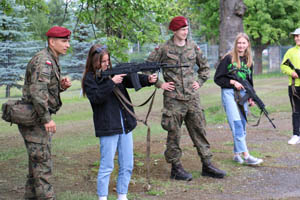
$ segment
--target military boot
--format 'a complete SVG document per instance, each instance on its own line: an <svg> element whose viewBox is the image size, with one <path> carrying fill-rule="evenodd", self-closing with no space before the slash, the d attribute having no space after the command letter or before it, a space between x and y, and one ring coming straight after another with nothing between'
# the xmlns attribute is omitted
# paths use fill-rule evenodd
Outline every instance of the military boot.
<svg viewBox="0 0 300 200"><path fill-rule="evenodd" d="M178 165L172 164L171 175L171 179L179 180L183 180L190 181L192 180L192 174L189 173L185 171L181 164L176 164Z"/></svg>
<svg viewBox="0 0 300 200"><path fill-rule="evenodd" d="M226 174L226 172L217 168L214 166L209 162L210 163L203 163L202 172L202 176L207 176L215 178L224 178L224 177Z"/></svg>

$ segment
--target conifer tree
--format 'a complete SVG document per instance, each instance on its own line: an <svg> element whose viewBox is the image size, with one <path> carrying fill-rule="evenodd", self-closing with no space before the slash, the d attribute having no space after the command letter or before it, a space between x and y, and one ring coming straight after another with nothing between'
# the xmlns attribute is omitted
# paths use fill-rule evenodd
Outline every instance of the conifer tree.
<svg viewBox="0 0 300 200"><path fill-rule="evenodd" d="M93 34L98 32L97 31L96 27L91 27L94 25L88 24L84 24L82 23L78 25L73 24L69 26L75 26L72 34L71 45L71 50L68 55L62 57L60 61L61 61L62 69L63 74L69 76L73 79L77 79L77 80L81 79L85 66L87 55L88 57L88 52L90 48L96 41L88 42L95 38L94 37Z"/></svg>
<svg viewBox="0 0 300 200"><path fill-rule="evenodd" d="M30 32L26 32L22 31L28 26L28 24L25 17L19 17L11 15L7 15L2 11L0 9L0 43L1 41L0 48L0 86L6 86L6 97L10 97L10 88L15 87L20 88L22 85L18 82L22 80L23 73L24 75L24 68L25 70L24 64L21 60L23 59L24 52L21 51L22 48L26 47L26 44L21 43L17 45L16 41L26 40L30 36ZM14 7L16 13L21 7ZM29 54L30 50L27 49L24 51Z"/></svg>

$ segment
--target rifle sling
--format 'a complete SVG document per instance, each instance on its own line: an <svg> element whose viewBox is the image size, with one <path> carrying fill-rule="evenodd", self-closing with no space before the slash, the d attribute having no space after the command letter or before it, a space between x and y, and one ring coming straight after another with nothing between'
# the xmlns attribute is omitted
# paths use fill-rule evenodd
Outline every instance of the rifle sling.
<svg viewBox="0 0 300 200"><path fill-rule="evenodd" d="M127 104L134 107L141 107L148 103L155 94L156 92L156 88L155 90L149 97L145 102L139 105L135 105L130 102L123 94L118 87L115 87L113 91L114 91L115 95L118 97L118 96L121 97L122 100Z"/></svg>
<svg viewBox="0 0 300 200"><path fill-rule="evenodd" d="M262 115L263 111L261 110L259 118L256 124L252 125L251 126L255 127L259 125L260 123L260 122Z"/></svg>
<svg viewBox="0 0 300 200"><path fill-rule="evenodd" d="M150 127L147 123L148 118L152 109L157 89L156 87L154 91L147 100L143 103L139 105L135 105L130 102L123 94L118 87L115 87L113 91L116 96L121 103L124 107L137 121L142 122L146 127L147 125L147 146L146 160L146 164L147 172L146 176L148 184L147 188L150 188L150 156L151 148L150 150L151 136L151 132ZM133 107L140 107L148 103L151 100L145 120L139 119L137 115L128 108L127 104Z"/></svg>

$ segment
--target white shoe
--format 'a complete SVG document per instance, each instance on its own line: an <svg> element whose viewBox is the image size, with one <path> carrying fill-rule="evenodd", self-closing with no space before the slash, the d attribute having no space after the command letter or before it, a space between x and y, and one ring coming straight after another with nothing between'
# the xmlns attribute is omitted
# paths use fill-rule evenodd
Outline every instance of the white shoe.
<svg viewBox="0 0 300 200"><path fill-rule="evenodd" d="M118 200L129 200L127 198L127 194L118 194Z"/></svg>
<svg viewBox="0 0 300 200"><path fill-rule="evenodd" d="M234 161L240 164L243 164L244 162L243 158L239 155L234 155L233 160Z"/></svg>
<svg viewBox="0 0 300 200"><path fill-rule="evenodd" d="M248 165L258 165L262 163L264 161L262 159L256 158L250 155L249 156L247 159L246 158L244 162Z"/></svg>
<svg viewBox="0 0 300 200"><path fill-rule="evenodd" d="M293 135L289 141L288 140L288 144L292 145L300 143L300 137L296 135Z"/></svg>

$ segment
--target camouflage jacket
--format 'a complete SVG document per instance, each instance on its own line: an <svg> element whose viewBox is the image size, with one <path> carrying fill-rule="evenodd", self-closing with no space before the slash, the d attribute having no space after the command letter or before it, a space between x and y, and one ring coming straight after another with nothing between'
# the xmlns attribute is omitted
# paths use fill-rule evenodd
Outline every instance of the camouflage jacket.
<svg viewBox="0 0 300 200"><path fill-rule="evenodd" d="M23 90L23 99L25 102L29 102L33 103L34 107L37 112L42 124L49 122L51 119L51 114L58 111L62 104L60 97L60 92L63 91L60 84L61 77L60 70L59 61L57 57L55 57L51 49L49 47L42 50L36 54L30 61L27 66L24 83Z"/></svg>
<svg viewBox="0 0 300 200"><path fill-rule="evenodd" d="M209 67L206 59L197 45L193 41L187 40L185 46L181 47L175 45L172 38L154 50L148 57L147 61L154 62L169 63L167 64L173 65L177 64L182 65L187 65L190 67L184 68L171 68L163 70L163 77L166 82L175 82L175 90L171 91L164 91L164 95L173 98L180 100L190 100L192 96L196 94L196 91L192 87L193 82L196 81L198 82L200 86L209 78ZM194 68L195 64L199 65L197 71L198 76L196 78ZM156 84L157 88L161 86L163 82L159 80Z"/></svg>

